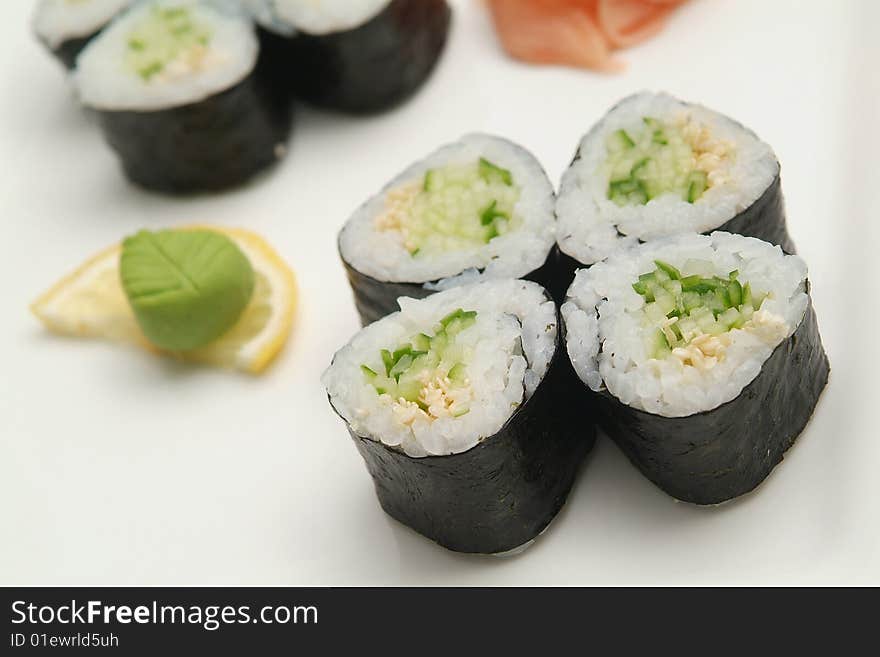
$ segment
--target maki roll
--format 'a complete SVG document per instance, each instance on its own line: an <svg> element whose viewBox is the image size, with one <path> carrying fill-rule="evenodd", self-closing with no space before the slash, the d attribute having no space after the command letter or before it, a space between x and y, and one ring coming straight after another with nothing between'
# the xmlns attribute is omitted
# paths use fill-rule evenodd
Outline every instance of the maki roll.
<svg viewBox="0 0 880 657"><path fill-rule="evenodd" d="M74 77L80 100L97 115L107 141L116 152L128 179L148 189L176 193L216 190L238 185L282 157L291 124L291 105L274 91L258 64L259 45L253 25L240 8L227 2L188 0L155 0L137 4L95 39L80 55Z"/></svg>
<svg viewBox="0 0 880 657"><path fill-rule="evenodd" d="M618 246L684 232L708 233L716 229L755 237L780 246L789 253L796 251L787 231L780 179L780 165L771 148L741 124L700 105L683 102L665 93L640 93L628 97L616 105L583 137L572 164L563 176L558 196L559 245L565 265L562 269L567 287L576 268L597 263Z"/></svg>
<svg viewBox="0 0 880 657"><path fill-rule="evenodd" d="M654 483L674 498L698 504L717 504L751 491L768 476L808 423L829 375L829 364L822 345L810 297L806 265L799 257L782 253L781 249L758 239L716 231L710 235L686 234L618 250L604 262L578 271L562 310L567 332L567 349L576 372L592 392L604 428L630 459Z"/></svg>
<svg viewBox="0 0 880 657"><path fill-rule="evenodd" d="M440 149L394 178L384 189L358 209L339 233L339 250L353 290L358 311L364 325L397 310L397 297L423 298L436 291L469 282L495 278L527 278L544 284L550 280L555 240L554 194L551 184L537 160L524 149L508 141L488 135L472 134Z"/></svg>
<svg viewBox="0 0 880 657"><path fill-rule="evenodd" d="M445 0L323 0L319 2L298 0L246 0L261 25L261 40L270 57L277 85L286 88L301 99L319 106L350 113L371 113L387 109L401 102L417 90L432 72L445 46L451 19L451 9Z"/></svg>
<svg viewBox="0 0 880 657"><path fill-rule="evenodd" d="M95 36L103 30L112 19L130 4L134 0L40 0L36 8L33 19L33 27L38 39L59 59L66 68L72 69L80 52Z"/></svg>
<svg viewBox="0 0 880 657"><path fill-rule="evenodd" d="M455 288L422 300L401 299L402 310L366 327L338 352L322 378L332 406L344 421L373 478L380 505L389 515L452 551L499 554L526 545L548 525L564 503L581 462L593 444L595 432L590 415L579 410L577 419L570 395L577 390L577 380L563 349L556 307L539 285L528 281L498 280Z"/></svg>

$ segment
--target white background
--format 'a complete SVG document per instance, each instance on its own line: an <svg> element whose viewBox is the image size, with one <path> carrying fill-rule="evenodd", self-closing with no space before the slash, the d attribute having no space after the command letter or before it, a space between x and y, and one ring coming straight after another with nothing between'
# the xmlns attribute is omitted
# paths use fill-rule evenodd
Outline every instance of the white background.
<svg viewBox="0 0 880 657"><path fill-rule="evenodd" d="M630 66L619 76L516 64L502 55L480 1L458 0L449 48L435 76L415 100L383 117L349 119L301 110L287 161L246 188L226 194L181 200L145 193L127 184L99 133L76 104L61 70L28 32L31 2L18 0L0 5L0 301L0 584L499 584L880 583L880 444L876 427L878 263L880 208L880 89L878 85L880 2L698 0L681 9L658 39L620 54ZM517 558L466 557L447 552L383 515L366 471L340 420L331 412L318 378L334 352L359 327L335 245L335 233L355 207L407 164L467 131L492 131L520 142L535 153L557 182L581 135L617 99L641 88L663 89L722 111L749 125L774 147L782 163L790 230L810 268L815 306L833 372L810 427L759 491L722 508L703 509L672 501L637 473L608 439L600 438L563 512L536 545ZM31 300L90 254L138 229L197 222L247 227L267 236L298 273L302 296L297 325L287 350L264 378L181 367L126 348L49 336L27 311Z"/></svg>

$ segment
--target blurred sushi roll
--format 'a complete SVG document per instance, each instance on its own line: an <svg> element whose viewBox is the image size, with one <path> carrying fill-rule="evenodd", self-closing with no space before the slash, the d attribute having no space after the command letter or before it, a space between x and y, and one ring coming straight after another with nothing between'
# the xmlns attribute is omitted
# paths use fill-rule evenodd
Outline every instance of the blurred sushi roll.
<svg viewBox="0 0 880 657"><path fill-rule="evenodd" d="M437 291L467 283L496 278L527 278L543 284L553 278L555 234L554 199L553 187L537 160L523 148L501 138L474 133L440 149L394 178L386 187L357 210L339 233L339 250L353 290L358 311L364 325L397 310L397 297L423 298Z"/></svg>
<svg viewBox="0 0 880 657"><path fill-rule="evenodd" d="M39 40L70 70L74 67L77 56L88 43L98 34L122 11L135 0L40 0L36 7L33 18L33 28Z"/></svg>
<svg viewBox="0 0 880 657"><path fill-rule="evenodd" d="M261 26L261 40L272 61L272 68L278 84L303 100L322 107L350 113L372 113L387 109L403 101L421 86L433 70L445 46L451 21L451 9L445 0L245 0Z"/></svg>
<svg viewBox="0 0 880 657"><path fill-rule="evenodd" d="M495 280L448 290L423 300L401 299L402 310L364 328L336 355L322 379L335 412L344 420L373 480L381 507L391 516L450 550L477 553L503 553L526 545L541 533L562 507L580 465L596 438L593 417L571 399L578 391L578 381L565 354L556 306L542 287L529 281Z"/></svg>
<svg viewBox="0 0 880 657"><path fill-rule="evenodd" d="M644 92L627 97L611 109L581 140L574 160L563 176L558 196L559 246L565 266L560 269L568 286L575 269L601 261L617 247L685 232L707 233L718 230L752 236L782 247L788 254L796 251L787 231L778 160L770 147L741 124L701 105L683 102L665 93Z"/></svg>
<svg viewBox="0 0 880 657"><path fill-rule="evenodd" d="M797 256L784 254L779 247L757 239L716 231L710 235L684 234L618 250L602 263L578 271L561 310L567 331L567 349L575 370L597 404L603 427L642 473L672 497L698 504L717 504L751 491L770 474L807 424L829 376L829 364L822 345L810 297L806 264Z"/></svg>
<svg viewBox="0 0 880 657"><path fill-rule="evenodd" d="M79 56L73 80L82 103L96 113L106 139L120 159L124 172L131 181L146 188L173 194L218 190L239 185L283 156L291 125L291 104L273 89L260 64L258 40L251 20L238 4L219 0L153 0L135 5L96 38Z"/></svg>

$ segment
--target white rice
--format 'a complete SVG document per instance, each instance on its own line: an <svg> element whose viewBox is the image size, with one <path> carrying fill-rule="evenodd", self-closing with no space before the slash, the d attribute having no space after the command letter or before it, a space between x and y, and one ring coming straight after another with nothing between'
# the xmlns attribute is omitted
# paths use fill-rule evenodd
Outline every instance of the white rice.
<svg viewBox="0 0 880 657"><path fill-rule="evenodd" d="M383 443L414 457L455 454L469 450L484 439L497 433L519 405L529 398L544 377L554 353L557 330L555 305L545 297L543 287L527 281L499 280L456 288L419 300L400 298L401 310L374 323L357 333L347 345L338 351L322 379L333 406L357 434ZM445 417L417 422L410 425L402 424L393 412L393 401L388 394L380 396L360 370L361 365L375 361L381 349L392 349L421 331L430 334L438 321L458 308L477 311L476 323L459 334L457 341L473 346L473 359L466 365L474 396L469 412L459 417Z"/></svg>
<svg viewBox="0 0 880 657"><path fill-rule="evenodd" d="M425 283L440 281L437 285L425 285L429 289L445 289L456 285L489 279L522 277L543 265L556 240L553 187L538 161L524 149L504 139L484 134L469 134L456 142L440 148L426 159L413 165L392 180L383 190L360 207L343 227L339 239L340 252L345 261L362 273L381 281ZM473 248L414 259L394 232L377 229L375 220L385 209L386 195L390 190L422 180L428 170L451 165L472 163L482 157L511 172L515 183L520 189L520 197L513 214L523 222L518 228Z"/></svg>
<svg viewBox="0 0 880 657"><path fill-rule="evenodd" d="M244 0L256 18L264 27L283 34L302 32L313 35L322 35L354 29L366 23L377 15L390 4L392 0Z"/></svg>
<svg viewBox="0 0 880 657"><path fill-rule="evenodd" d="M712 409L735 398L759 373L764 362L784 337L769 341L749 331L735 329L730 332L731 342L718 364L708 370L685 365L673 355L662 359L650 359L638 318L646 300L631 288L639 275L655 270L654 260L662 260L682 269L682 275L693 274L726 276L737 269L741 283L750 282L753 289L770 293L760 308L786 320L786 338L795 331L803 319L808 301L806 290L807 267L800 257L783 254L780 248L757 239L718 231L707 236L694 234L669 237L638 246L619 249L605 261L578 271L561 310L566 324L568 353L579 377L594 391L606 389L624 404L652 413L668 417L681 417ZM690 272L684 267L689 260L712 262L714 272Z"/></svg>
<svg viewBox="0 0 880 657"><path fill-rule="evenodd" d="M146 3L140 3L120 17L87 47L78 59L74 80L81 101L90 108L111 111L155 111L200 102L241 82L252 72L257 60L259 46L252 24L234 3L220 0L156 0ZM189 8L198 22L211 26L212 37L199 67L175 70L173 74L158 76L147 81L126 66L126 55L130 32L157 5L164 8L183 7Z"/></svg>
<svg viewBox="0 0 880 657"><path fill-rule="evenodd" d="M772 183L779 172L779 164L771 148L750 131L734 121L701 105L685 103L665 93L642 92L628 97L615 106L583 138L578 149L579 157L563 175L557 203L558 240L561 250L586 265L599 261L619 246L684 232L706 232L717 228L753 204ZM603 166L608 156L607 140L617 129L632 130L643 128L643 117L649 117L664 121L671 121L684 114L709 128L713 136L733 142L735 153L731 174L726 182L710 187L692 204L673 194L664 194L643 205L619 206L608 198L609 177Z"/></svg>
<svg viewBox="0 0 880 657"><path fill-rule="evenodd" d="M56 49L66 41L88 37L99 31L133 0L40 0L35 11L33 19L33 28L38 37L52 49Z"/></svg>

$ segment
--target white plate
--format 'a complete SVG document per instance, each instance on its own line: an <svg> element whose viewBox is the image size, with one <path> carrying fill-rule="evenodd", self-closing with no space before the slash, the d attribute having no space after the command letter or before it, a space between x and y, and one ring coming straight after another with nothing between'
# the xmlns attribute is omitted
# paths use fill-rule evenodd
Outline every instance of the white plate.
<svg viewBox="0 0 880 657"><path fill-rule="evenodd" d="M451 45L435 77L415 100L387 116L355 120L302 111L288 158L279 168L242 191L182 201L149 194L127 185L96 129L77 108L59 68L28 33L30 2L2 2L0 52L0 215L2 219L0 366L0 584L315 584L880 583L880 442L874 419L878 402L877 275L880 211L880 87L878 83L880 5L873 2L694 2L679 10L659 38L621 54L630 66L619 76L520 65L503 57L480 2L458 0ZM353 305L335 246L335 232L359 203L412 160L469 130L495 131L530 148L558 181L582 133L617 99L639 88L661 88L735 116L773 145L781 159L791 232L811 269L814 301L833 373L812 422L783 463L754 495L714 510L673 502L636 472L608 439L600 440L564 511L530 550L510 560L466 557L447 552L386 517L379 508L367 473L339 418L331 412L318 379L333 353L358 328ZM90 254L142 227L172 226L196 221L248 227L264 234L295 267L303 289L299 322L289 348L266 377L257 380L210 370L188 370L131 350L49 337L27 311L28 302Z"/></svg>

